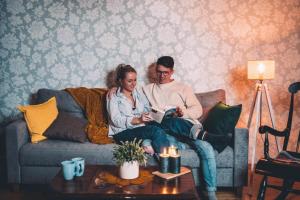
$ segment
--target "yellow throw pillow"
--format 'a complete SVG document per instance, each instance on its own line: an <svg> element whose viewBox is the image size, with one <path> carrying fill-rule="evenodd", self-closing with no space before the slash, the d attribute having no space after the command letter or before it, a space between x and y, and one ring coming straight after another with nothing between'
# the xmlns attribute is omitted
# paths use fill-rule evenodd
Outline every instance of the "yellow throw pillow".
<svg viewBox="0 0 300 200"><path fill-rule="evenodd" d="M41 104L36 105L20 106L17 107L20 111L24 113L24 115L30 134L32 143L36 143L43 140L47 139L43 134L56 118L58 116L58 112L56 103L56 99L57 98L53 97L47 101Z"/></svg>

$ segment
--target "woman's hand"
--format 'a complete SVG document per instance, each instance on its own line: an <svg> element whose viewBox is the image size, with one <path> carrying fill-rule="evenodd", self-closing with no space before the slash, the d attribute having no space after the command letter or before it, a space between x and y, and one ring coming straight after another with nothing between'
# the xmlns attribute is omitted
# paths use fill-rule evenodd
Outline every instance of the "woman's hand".
<svg viewBox="0 0 300 200"><path fill-rule="evenodd" d="M149 113L143 113L141 116L141 120L144 124L144 122L149 122L153 120Z"/></svg>
<svg viewBox="0 0 300 200"><path fill-rule="evenodd" d="M150 115L149 113L144 113L139 117L137 117L133 118L132 122L130 122L134 125L142 124L145 123L149 122L153 120Z"/></svg>

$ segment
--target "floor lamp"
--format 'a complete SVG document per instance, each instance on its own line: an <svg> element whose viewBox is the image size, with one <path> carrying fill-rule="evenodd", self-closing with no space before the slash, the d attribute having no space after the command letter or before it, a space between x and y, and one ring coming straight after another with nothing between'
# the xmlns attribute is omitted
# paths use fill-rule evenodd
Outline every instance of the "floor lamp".
<svg viewBox="0 0 300 200"><path fill-rule="evenodd" d="M248 73L248 79L253 79L258 81L256 85L256 90L255 95L252 102L247 127L251 134L250 128L254 112L254 109L256 109L256 120L255 125L251 135L253 136L252 152L251 159L251 170L249 188L249 194L252 194L253 182L254 171L254 167L256 155L256 144L258 129L261 124L262 112L262 99L263 93L265 93L269 114L271 119L272 127L275 128L275 119L270 96L268 90L267 84L263 83L264 80L273 79L275 72L275 62L271 60L262 60L260 61L248 61L248 67L247 65Z"/></svg>

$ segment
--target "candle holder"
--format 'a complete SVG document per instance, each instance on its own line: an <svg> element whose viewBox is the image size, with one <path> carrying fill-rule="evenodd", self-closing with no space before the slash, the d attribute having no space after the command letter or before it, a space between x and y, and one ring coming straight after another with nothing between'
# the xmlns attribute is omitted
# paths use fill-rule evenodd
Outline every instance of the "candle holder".
<svg viewBox="0 0 300 200"><path fill-rule="evenodd" d="M170 173L172 173L176 174L180 173L181 159L180 155L178 154L179 155L170 156L169 161L169 166L170 164L169 168Z"/></svg>
<svg viewBox="0 0 300 200"><path fill-rule="evenodd" d="M172 146L168 148L169 158L169 172L172 173L176 174L180 173L181 163L181 157L179 153L177 148L174 146Z"/></svg>
<svg viewBox="0 0 300 200"><path fill-rule="evenodd" d="M162 173L168 173L169 171L169 154L167 153L165 148L164 147L163 154L162 152L159 156L160 160L159 167L159 171Z"/></svg>

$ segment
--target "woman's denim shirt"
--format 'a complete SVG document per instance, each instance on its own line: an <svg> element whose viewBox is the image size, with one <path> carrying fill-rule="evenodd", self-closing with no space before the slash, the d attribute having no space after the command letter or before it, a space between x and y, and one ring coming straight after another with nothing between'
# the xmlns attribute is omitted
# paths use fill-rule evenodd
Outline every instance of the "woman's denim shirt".
<svg viewBox="0 0 300 200"><path fill-rule="evenodd" d="M110 97L112 98L107 98L107 109L109 116L109 135L111 136L127 129L130 129L135 128L140 126L144 126L144 124L134 125L131 124L132 119L135 117L140 117L142 113L151 111L150 110L150 105L146 97L142 91L143 90L137 89L135 88L132 94L135 101L135 108L133 108L133 106L130 100L121 92L121 88L118 88L115 94Z"/></svg>

